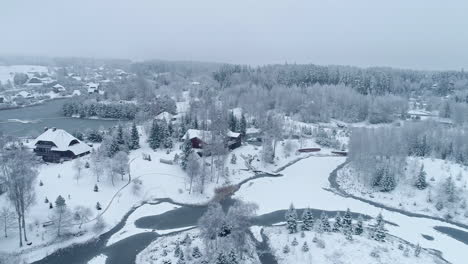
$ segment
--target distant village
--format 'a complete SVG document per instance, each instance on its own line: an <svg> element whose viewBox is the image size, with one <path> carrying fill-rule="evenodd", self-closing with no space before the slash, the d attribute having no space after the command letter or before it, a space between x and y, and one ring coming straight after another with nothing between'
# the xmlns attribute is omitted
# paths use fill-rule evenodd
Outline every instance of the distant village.
<svg viewBox="0 0 468 264"><path fill-rule="evenodd" d="M54 67L49 68L42 66L35 66L21 65L21 68L13 66L0 66L0 109L4 109L21 107L38 104L51 99L66 98L85 95L105 97L106 89L114 82L121 81L131 75L123 70L119 69L108 69L101 67L93 69L88 67L84 73L77 73L72 71L74 69Z"/></svg>

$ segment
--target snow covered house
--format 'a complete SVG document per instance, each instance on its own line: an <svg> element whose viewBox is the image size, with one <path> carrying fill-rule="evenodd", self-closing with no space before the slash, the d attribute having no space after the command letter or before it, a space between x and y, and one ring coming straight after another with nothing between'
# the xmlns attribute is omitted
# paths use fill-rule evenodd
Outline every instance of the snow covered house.
<svg viewBox="0 0 468 264"><path fill-rule="evenodd" d="M155 119L160 120L166 120L167 122L174 121L177 119L170 113L166 111L165 111L161 113L156 116Z"/></svg>
<svg viewBox="0 0 468 264"><path fill-rule="evenodd" d="M210 138L211 138L211 133L212 132L208 131L193 129L188 129L186 133L184 134L183 139L184 139L188 138L191 142L192 144L192 148L201 149L203 148L203 145L208 143Z"/></svg>
<svg viewBox="0 0 468 264"><path fill-rule="evenodd" d="M43 81L39 78L37 77L33 77L29 79L24 85L27 86L41 86L43 85Z"/></svg>
<svg viewBox="0 0 468 264"><path fill-rule="evenodd" d="M91 147L82 142L64 130L60 129L53 128L49 129L45 128L47 129L36 139L34 146L35 146L34 151L36 154L42 157L44 161L51 162L60 162L64 160L69 160L89 154L91 151Z"/></svg>
<svg viewBox="0 0 468 264"><path fill-rule="evenodd" d="M56 84L52 87L54 92L57 93L64 92L67 90L64 88L65 87L59 84Z"/></svg>
<svg viewBox="0 0 468 264"><path fill-rule="evenodd" d="M91 83L87 83L86 86L89 94L98 93L99 93L99 84L90 82Z"/></svg>
<svg viewBox="0 0 468 264"><path fill-rule="evenodd" d="M227 136L227 145L230 150L240 147L242 142L241 139L241 134L236 132L228 131Z"/></svg>
<svg viewBox="0 0 468 264"><path fill-rule="evenodd" d="M183 139L187 138L191 140L192 148L198 149L202 149L204 144L205 145L209 144L209 143L211 139L211 132L209 131L200 130L194 129L190 129L184 134ZM226 135L226 147L232 150L241 146L241 134L236 132L228 131Z"/></svg>
<svg viewBox="0 0 468 264"><path fill-rule="evenodd" d="M33 95L30 93L25 91L21 91L14 97L21 98L33 98Z"/></svg>

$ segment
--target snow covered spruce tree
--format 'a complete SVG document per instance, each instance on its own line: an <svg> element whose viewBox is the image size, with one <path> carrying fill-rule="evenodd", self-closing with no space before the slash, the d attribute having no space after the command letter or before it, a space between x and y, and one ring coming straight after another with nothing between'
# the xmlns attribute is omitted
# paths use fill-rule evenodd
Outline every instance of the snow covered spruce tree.
<svg viewBox="0 0 468 264"><path fill-rule="evenodd" d="M130 136L129 145L129 149L132 150L139 149L140 147L139 141L140 139L137 127L135 122L133 122L132 125Z"/></svg>
<svg viewBox="0 0 468 264"><path fill-rule="evenodd" d="M418 173L415 185L419 190L422 190L426 188L427 187L426 176L427 175L424 169L424 164L422 164L420 169L419 173Z"/></svg>
<svg viewBox="0 0 468 264"><path fill-rule="evenodd" d="M334 232L340 232L343 226L342 225L342 220L340 212L336 212L338 213L336 214L332 230Z"/></svg>
<svg viewBox="0 0 468 264"><path fill-rule="evenodd" d="M319 229L323 232L329 232L331 231L331 227L329 221L329 219L326 213L324 212L323 211L320 217L320 224Z"/></svg>
<svg viewBox="0 0 468 264"><path fill-rule="evenodd" d="M153 150L160 148L161 144L161 129L159 123L158 124L157 120L154 120L151 127L150 132L150 134L148 138L148 142L150 146Z"/></svg>
<svg viewBox="0 0 468 264"><path fill-rule="evenodd" d="M385 223L383 217L381 213L380 212L376 219L376 223L372 228L372 236L376 241L383 242L385 241L386 234Z"/></svg>
<svg viewBox="0 0 468 264"><path fill-rule="evenodd" d="M364 221L361 215L359 215L357 221L356 226L354 230L356 235L361 235L364 231L363 223Z"/></svg>
<svg viewBox="0 0 468 264"><path fill-rule="evenodd" d="M285 217L286 223L286 227L288 230L290 234L296 233L298 231L297 224L297 213L295 209L293 204L291 204L289 208L286 212Z"/></svg>
<svg viewBox="0 0 468 264"><path fill-rule="evenodd" d="M301 229L305 231L309 231L313 229L314 222L314 218L312 212L309 208L305 208L302 215L302 222Z"/></svg>
<svg viewBox="0 0 468 264"><path fill-rule="evenodd" d="M182 145L182 154L180 158L181 162L181 168L184 170L186 170L189 162L190 157L194 151L193 151L191 142L187 135Z"/></svg>

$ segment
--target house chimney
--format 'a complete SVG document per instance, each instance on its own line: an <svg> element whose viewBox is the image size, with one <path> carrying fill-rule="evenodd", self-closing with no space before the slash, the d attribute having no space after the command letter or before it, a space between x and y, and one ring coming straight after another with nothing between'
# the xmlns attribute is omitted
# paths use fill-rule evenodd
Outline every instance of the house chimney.
<svg viewBox="0 0 468 264"><path fill-rule="evenodd" d="M44 131L47 131L48 129L47 125L45 128L44 126Z"/></svg>

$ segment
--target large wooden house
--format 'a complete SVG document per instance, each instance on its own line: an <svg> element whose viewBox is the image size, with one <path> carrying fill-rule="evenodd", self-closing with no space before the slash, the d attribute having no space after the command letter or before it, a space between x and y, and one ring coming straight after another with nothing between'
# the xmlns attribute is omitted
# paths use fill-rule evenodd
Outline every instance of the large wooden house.
<svg viewBox="0 0 468 264"><path fill-rule="evenodd" d="M60 162L65 160L69 160L89 154L91 151L91 147L82 142L64 130L60 129L53 128L47 129L47 127L43 134L42 134L36 139L35 144L34 152L38 155L42 157L44 161L51 162Z"/></svg>
<svg viewBox="0 0 468 264"><path fill-rule="evenodd" d="M192 146L192 148L198 149L202 149L204 145L209 145L209 143L211 139L211 133L212 132L208 131L193 129L189 129L183 137L182 139L188 138L191 142ZM241 134L236 132L228 131L225 137L226 141L226 147L230 149L231 150L237 148L241 146Z"/></svg>

